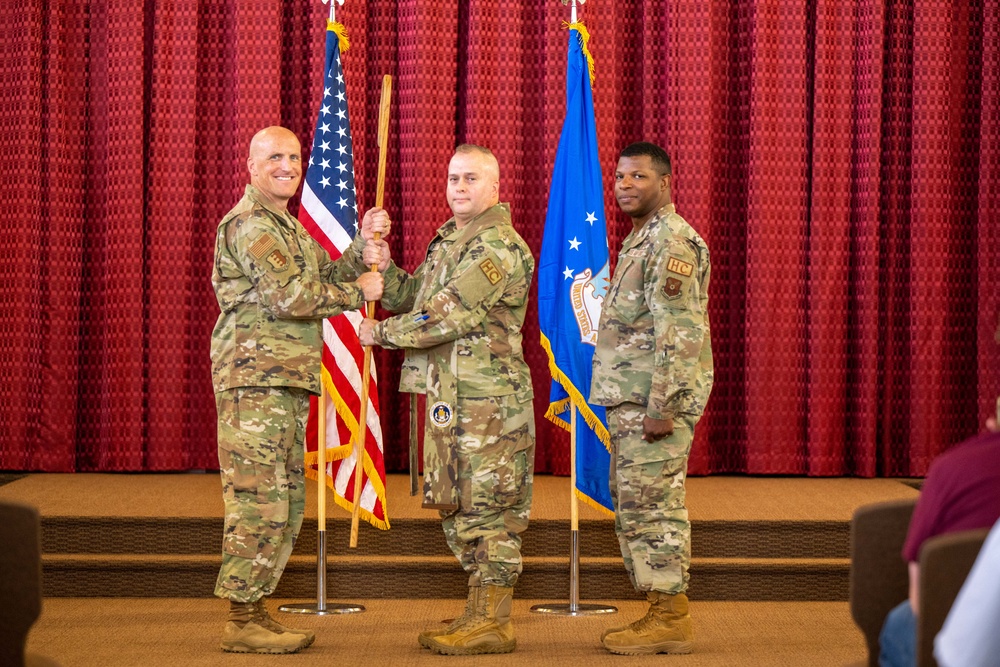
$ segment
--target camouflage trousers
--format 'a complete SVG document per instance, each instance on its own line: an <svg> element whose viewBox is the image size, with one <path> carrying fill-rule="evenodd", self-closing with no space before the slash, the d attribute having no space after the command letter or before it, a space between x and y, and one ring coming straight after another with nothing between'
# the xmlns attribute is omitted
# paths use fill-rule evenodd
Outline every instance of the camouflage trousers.
<svg viewBox="0 0 1000 667"><path fill-rule="evenodd" d="M646 412L645 406L631 403L625 403L607 410L612 447L610 471L610 490L615 509L615 528L627 572L637 592L656 591L675 594L686 591L689 578L690 552L690 526L685 500L685 484L687 465L696 417L681 414L674 419L672 435L649 444L643 438L643 422Z"/></svg>
<svg viewBox="0 0 1000 667"><path fill-rule="evenodd" d="M521 554L521 535L527 527L532 499L535 438L533 403L529 400L521 404L511 395L485 398L461 398L457 400L459 509L451 512L441 511L442 523L447 543L471 579L478 578L484 584L514 586L522 569Z"/></svg>
<svg viewBox="0 0 1000 667"><path fill-rule="evenodd" d="M288 561L303 520L305 504L304 463L304 438L309 408L309 392L301 388L265 387L242 387L217 393L219 463L223 489L225 518L221 567L215 590L215 596L241 602L253 602L263 596L272 594Z"/></svg>

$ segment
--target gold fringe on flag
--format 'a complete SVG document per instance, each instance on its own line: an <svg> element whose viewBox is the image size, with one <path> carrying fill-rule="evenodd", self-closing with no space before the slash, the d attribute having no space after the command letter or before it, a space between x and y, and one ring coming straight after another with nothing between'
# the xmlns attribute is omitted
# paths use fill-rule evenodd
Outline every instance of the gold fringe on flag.
<svg viewBox="0 0 1000 667"><path fill-rule="evenodd" d="M334 447L326 447L326 462L330 462L348 457L353 451L352 443L357 434L359 425L356 417L340 396L325 365L321 371L322 381L338 415L343 419L351 434L351 442ZM363 460L363 469L377 496L385 508L386 502L386 491L370 457L365 450ZM307 478L318 482L318 471L309 466L317 465L318 461L317 451L305 453L304 462L307 466L306 473ZM359 515L374 526L387 531L390 527L388 520L383 521L362 507ZM327 487L335 491L333 500L345 510L352 511L353 504L336 493L333 480L326 475Z"/></svg>
<svg viewBox="0 0 1000 667"><path fill-rule="evenodd" d="M590 37L588 30L582 21L571 23L563 22L563 29L577 30L581 38L582 44L582 50L588 64L589 75L591 86L593 86L595 78L595 64L591 52L589 51L588 44Z"/></svg>
<svg viewBox="0 0 1000 667"><path fill-rule="evenodd" d="M569 406L575 407L608 451L611 452L610 435L604 426L590 408L589 404L582 394L556 364L553 355L550 342L545 335L541 333L541 345L548 355L550 375L569 393L569 398L551 404L545 415L549 420L566 430L570 430L569 424L556 414L563 412Z"/></svg>
<svg viewBox="0 0 1000 667"><path fill-rule="evenodd" d="M350 45L347 33L346 28L342 23L331 21L328 18L327 23L327 30L332 31L337 35L339 47L341 55L349 49Z"/></svg>
<svg viewBox="0 0 1000 667"><path fill-rule="evenodd" d="M605 507L582 492L578 489L573 489L575 496L586 504L605 515L613 518L615 515L614 511Z"/></svg>

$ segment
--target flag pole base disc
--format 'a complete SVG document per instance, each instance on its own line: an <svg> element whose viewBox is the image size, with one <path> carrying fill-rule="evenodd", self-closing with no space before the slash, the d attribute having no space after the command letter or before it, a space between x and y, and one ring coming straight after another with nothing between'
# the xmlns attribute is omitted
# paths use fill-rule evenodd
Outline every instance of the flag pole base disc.
<svg viewBox="0 0 1000 667"><path fill-rule="evenodd" d="M545 604L535 605L530 608L531 613L539 613L569 616L587 616L592 615L617 613L618 609L613 606L597 604L578 604L574 605L567 603L556 603L552 604Z"/></svg>
<svg viewBox="0 0 1000 667"><path fill-rule="evenodd" d="M366 611L365 606L358 604L338 604L332 603L323 605L321 609L319 603L313 603L309 604L293 604L283 605L279 607L279 611L287 613L319 615L328 615L358 613Z"/></svg>

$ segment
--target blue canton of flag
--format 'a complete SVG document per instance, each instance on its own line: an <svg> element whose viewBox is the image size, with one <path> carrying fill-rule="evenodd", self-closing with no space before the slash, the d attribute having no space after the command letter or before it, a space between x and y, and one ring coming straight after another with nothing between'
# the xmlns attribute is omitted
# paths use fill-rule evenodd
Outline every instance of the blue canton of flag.
<svg viewBox="0 0 1000 667"><path fill-rule="evenodd" d="M347 108L347 99L337 34L328 29L323 97L317 119L301 202L316 224L338 251L335 258L349 245L357 230L357 211L352 143Z"/></svg>
<svg viewBox="0 0 1000 667"><path fill-rule="evenodd" d="M566 113L554 165L538 272L539 286L539 315L542 343L548 353L553 380L547 417L564 428L570 428L565 412L575 408L583 418L576 424L576 493L594 505L613 511L608 482L610 459L605 408L588 404L592 371L592 359L596 344L601 307L608 288L608 245L591 85L585 43L586 30L580 22L569 26Z"/></svg>

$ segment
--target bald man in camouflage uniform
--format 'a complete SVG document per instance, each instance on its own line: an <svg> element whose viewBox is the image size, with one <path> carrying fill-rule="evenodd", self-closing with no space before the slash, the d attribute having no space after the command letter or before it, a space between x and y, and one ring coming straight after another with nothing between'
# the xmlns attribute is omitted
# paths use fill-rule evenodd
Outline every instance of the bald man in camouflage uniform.
<svg viewBox="0 0 1000 667"><path fill-rule="evenodd" d="M274 592L302 524L305 500L304 471L304 439L310 394L319 394L322 320L382 296L382 274L356 272L362 253L366 264L380 264L383 244L366 244L361 233L342 259L335 262L287 210L287 203L297 190L302 171L299 141L288 129L273 127L260 131L251 142L248 168L252 179L241 201L218 224L212 280L221 311L212 336L211 357L218 416L218 449L225 508L223 559L214 594L230 600L230 612L220 647L227 652L292 653L313 643L314 632L284 627L270 617L263 599ZM365 226L383 233L388 231L388 216L379 208L367 212Z"/></svg>
<svg viewBox="0 0 1000 667"><path fill-rule="evenodd" d="M362 343L407 350L399 390L426 396L424 452L424 508L439 509L447 542L470 578L466 612L446 628L421 633L420 644L442 654L507 653L516 646L510 615L513 587L521 570L521 533L526 529L530 510L535 439L531 380L522 354L521 335L535 259L512 225L508 205L498 203L499 167L490 150L468 144L457 148L449 165L447 197L454 216L440 227L429 245L425 260L411 277L393 264L385 273L386 289L382 304L391 311L405 313L378 323L367 319L361 328ZM411 424L416 424L416 412L411 410Z"/></svg>
<svg viewBox="0 0 1000 667"><path fill-rule="evenodd" d="M610 488L616 511L615 525L626 569L636 590L645 593L651 606L645 617L631 624L606 631L601 640L609 651L620 654L690 653L693 638L686 594L690 556L690 525L685 504L685 477L694 428L705 407L714 380L707 303L710 272L709 251L703 239L675 212L670 193L670 161L663 148L643 142L631 145L622 152L615 175L615 195L621 209L632 218L633 231L625 238L603 307L595 353L590 402L606 406L612 445Z"/></svg>

